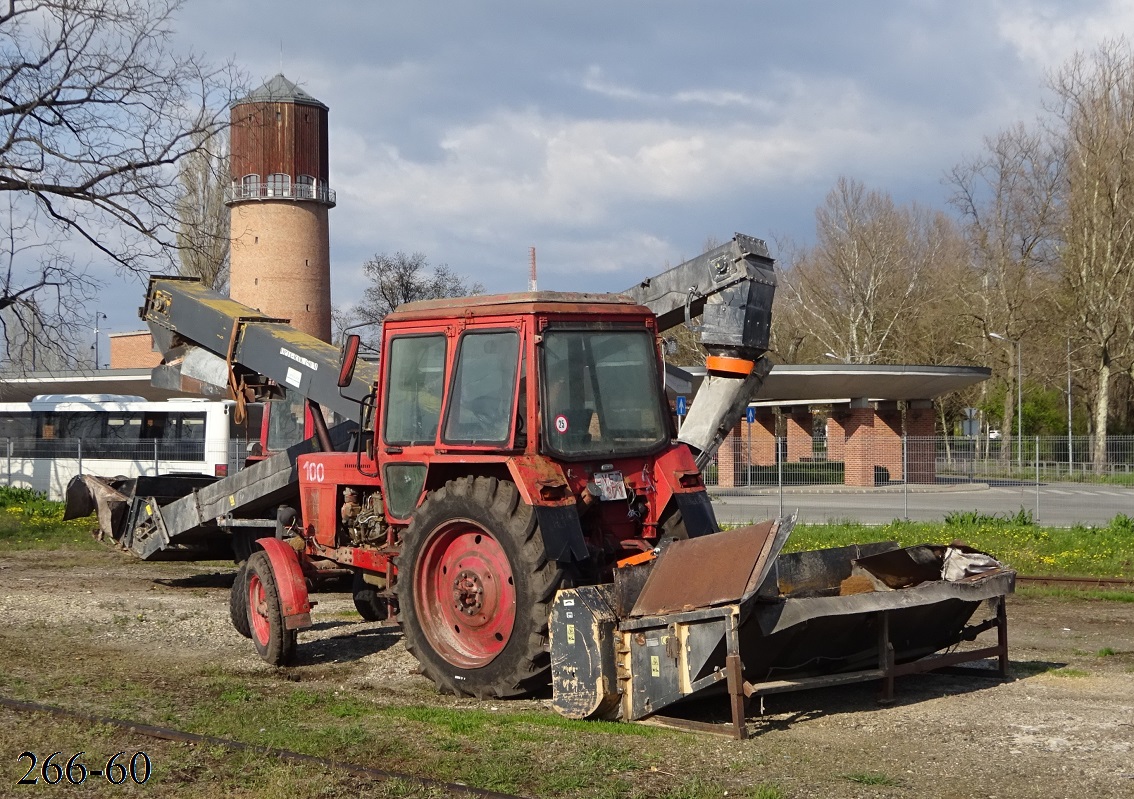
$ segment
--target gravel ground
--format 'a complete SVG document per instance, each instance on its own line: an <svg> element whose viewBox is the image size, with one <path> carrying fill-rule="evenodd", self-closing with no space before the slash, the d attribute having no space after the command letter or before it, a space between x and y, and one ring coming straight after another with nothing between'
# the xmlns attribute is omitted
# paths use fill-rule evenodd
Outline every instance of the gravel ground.
<svg viewBox="0 0 1134 799"><path fill-rule="evenodd" d="M884 708L874 702L876 686L862 685L770 697L763 716L752 718L753 741L738 743L708 739L675 755L675 766L726 775L741 751L750 763L754 750L768 781L781 785L789 797L834 795L816 788L836 774L882 773L894 779L891 785L868 785L842 779L836 796L1038 797L1134 797L1134 603L1015 596L1009 606L1011 655L1014 680L1004 681L933 675L899 679L897 702ZM97 672L101 661L109 657L163 659L176 671L219 662L232 674L272 672L228 623L227 600L233 569L222 564L144 564L118 552L62 552L19 552L0 555L0 613L6 621L0 639L9 653L19 653L21 643L46 635L66 636L77 667ZM379 704L446 703L466 705L472 701L438 698L405 650L395 627L360 622L347 595L318 593L314 629L301 633L297 671L306 680L353 691ZM542 708L546 703L536 700L504 703L506 709ZM19 663L0 660L0 675L18 673ZM5 742L2 755L12 761L18 752L15 742Z"/></svg>

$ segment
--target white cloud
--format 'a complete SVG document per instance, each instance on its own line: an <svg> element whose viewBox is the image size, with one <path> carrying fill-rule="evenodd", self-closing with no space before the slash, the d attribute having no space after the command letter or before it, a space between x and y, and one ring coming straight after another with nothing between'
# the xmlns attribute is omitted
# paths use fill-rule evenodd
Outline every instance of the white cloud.
<svg viewBox="0 0 1134 799"><path fill-rule="evenodd" d="M616 209L637 203L697 204L747 189L762 190L827 174L885 165L908 166L935 133L924 121L880 112L853 83L839 81L821 85L795 83L771 120L759 115L739 115L729 124L708 124L695 118L571 118L534 110L498 110L471 124L454 124L439 137L440 158L412 160L387 143L372 140L364 131L339 132L338 159L334 166L340 203L370 208L376 217L428 217L434 225L505 235L525 225L600 226Z"/></svg>
<svg viewBox="0 0 1134 799"><path fill-rule="evenodd" d="M998 5L997 26L998 32L1016 51L1019 57L1041 71L1055 69L1076 52L1093 50L1102 40L1115 37L1134 30L1134 6L1127 0L1098 0L1092 3L1071 3L1029 0L1003 0Z"/></svg>

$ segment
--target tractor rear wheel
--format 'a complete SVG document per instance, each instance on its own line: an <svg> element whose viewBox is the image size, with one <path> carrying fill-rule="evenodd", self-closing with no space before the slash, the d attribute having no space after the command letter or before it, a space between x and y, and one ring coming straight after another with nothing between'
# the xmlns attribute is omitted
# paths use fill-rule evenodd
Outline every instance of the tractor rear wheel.
<svg viewBox="0 0 1134 799"><path fill-rule="evenodd" d="M406 647L421 662L423 673L444 691L481 698L523 696L547 687L549 680L548 616L551 602L564 577L559 564L547 558L533 507L522 502L515 484L489 477L455 479L428 495L405 532L398 567L398 601Z"/></svg>
<svg viewBox="0 0 1134 799"><path fill-rule="evenodd" d="M247 573L248 616L251 638L260 657L273 666L287 665L294 656L297 640L297 631L286 629L276 580L268 554L263 551L253 552L247 563Z"/></svg>

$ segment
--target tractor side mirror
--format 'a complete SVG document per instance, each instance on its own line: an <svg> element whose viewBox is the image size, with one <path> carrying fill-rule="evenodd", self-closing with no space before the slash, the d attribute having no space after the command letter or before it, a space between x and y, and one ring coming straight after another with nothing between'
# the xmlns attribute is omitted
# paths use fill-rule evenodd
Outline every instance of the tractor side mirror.
<svg viewBox="0 0 1134 799"><path fill-rule="evenodd" d="M360 346L360 336L356 334L351 334L346 337L340 370L337 383L338 387L343 388L349 386L352 381L358 358L358 354Z"/></svg>

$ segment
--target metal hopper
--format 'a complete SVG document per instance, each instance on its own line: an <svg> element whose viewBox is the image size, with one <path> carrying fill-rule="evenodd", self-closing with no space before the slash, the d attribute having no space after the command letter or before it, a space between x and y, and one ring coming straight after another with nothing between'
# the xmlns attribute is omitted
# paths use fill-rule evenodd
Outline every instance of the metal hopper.
<svg viewBox="0 0 1134 799"><path fill-rule="evenodd" d="M892 697L894 677L996 656L1001 676L1007 669L1007 625L1003 600L1014 588L1015 572L964 545L899 547L894 541L779 555L795 519L786 518L694 539L672 542L652 563L634 568L642 573L616 574L615 583L564 590L557 595L551 618L554 706L567 717L645 719L680 701L716 692L730 697L733 735L744 738L747 701L769 694L869 680L882 680L882 696ZM998 632L995 645L936 654L992 628ZM942 578L947 559L964 563ZM972 622L982 603L989 617Z"/></svg>

